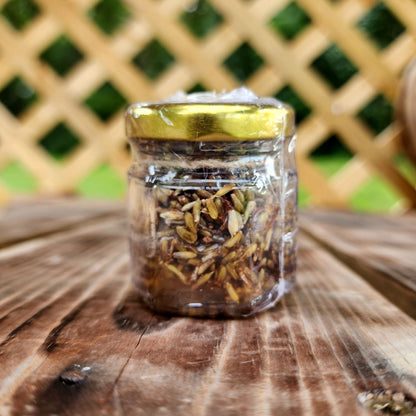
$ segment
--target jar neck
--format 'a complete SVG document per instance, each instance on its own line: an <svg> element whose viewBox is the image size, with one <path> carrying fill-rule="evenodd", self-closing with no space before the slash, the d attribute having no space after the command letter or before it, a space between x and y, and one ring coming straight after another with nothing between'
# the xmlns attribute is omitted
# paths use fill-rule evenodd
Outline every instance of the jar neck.
<svg viewBox="0 0 416 416"><path fill-rule="evenodd" d="M267 188L263 181L279 177L278 168L285 145L288 143L280 139L238 142L206 142L159 140L129 139L133 153L133 162L129 171L129 176L143 180L149 187L156 184L181 187L186 186L196 187L215 186L221 187L228 181L238 182L240 186L254 186L260 189Z"/></svg>
<svg viewBox="0 0 416 416"><path fill-rule="evenodd" d="M281 149L282 143L281 138L263 140L247 141L190 141L129 138L133 154L133 160L136 161L150 156L167 161L171 160L175 162L179 158L185 158L189 160L214 159L227 159L238 158L250 156L269 156L275 154Z"/></svg>

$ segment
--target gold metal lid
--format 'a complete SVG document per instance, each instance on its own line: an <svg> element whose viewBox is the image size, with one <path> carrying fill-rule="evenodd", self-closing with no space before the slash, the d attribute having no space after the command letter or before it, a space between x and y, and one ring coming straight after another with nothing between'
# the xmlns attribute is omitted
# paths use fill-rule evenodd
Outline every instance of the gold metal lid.
<svg viewBox="0 0 416 416"><path fill-rule="evenodd" d="M262 139L270 139L294 135L295 130L294 123L294 110L289 106L273 99L259 99L248 103L227 103L217 102L209 103L187 102L171 102L134 104L129 107L125 113L126 125L126 133L128 137L173 140L218 141L248 141Z"/></svg>

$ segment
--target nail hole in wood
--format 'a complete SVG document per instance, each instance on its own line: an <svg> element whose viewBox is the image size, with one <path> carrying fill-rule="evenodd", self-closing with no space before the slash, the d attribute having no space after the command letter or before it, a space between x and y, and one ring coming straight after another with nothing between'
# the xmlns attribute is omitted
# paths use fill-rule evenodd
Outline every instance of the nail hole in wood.
<svg viewBox="0 0 416 416"><path fill-rule="evenodd" d="M78 364L73 364L62 372L59 377L59 379L63 384L68 385L74 385L78 384L82 382L88 378L88 373L91 369L87 366L82 366Z"/></svg>

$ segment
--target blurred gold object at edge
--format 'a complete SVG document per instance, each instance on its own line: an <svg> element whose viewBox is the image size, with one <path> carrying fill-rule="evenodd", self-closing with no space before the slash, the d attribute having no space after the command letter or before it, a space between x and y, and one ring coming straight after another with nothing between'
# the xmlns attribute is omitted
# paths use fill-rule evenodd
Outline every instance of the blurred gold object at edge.
<svg viewBox="0 0 416 416"><path fill-rule="evenodd" d="M126 110L126 133L128 137L155 139L209 141L244 141L291 136L295 133L294 122L294 113L291 107L285 104L278 107L270 105L260 106L256 105L227 103L228 104L206 103L202 104L197 103L167 104L133 104Z"/></svg>

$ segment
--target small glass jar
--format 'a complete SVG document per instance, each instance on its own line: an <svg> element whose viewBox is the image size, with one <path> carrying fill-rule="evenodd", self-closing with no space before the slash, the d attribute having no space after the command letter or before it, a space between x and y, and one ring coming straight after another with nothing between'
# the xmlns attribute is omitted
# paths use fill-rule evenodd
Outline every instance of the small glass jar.
<svg viewBox="0 0 416 416"><path fill-rule="evenodd" d="M291 288L295 280L296 258L297 174L294 153L295 143L294 114L290 107L274 99L262 99L249 94L244 102L233 95L194 94L165 102L134 104L126 111L126 129L134 160L129 171L129 232L133 279L143 301L155 311L174 314L204 317L244 317L271 307Z"/></svg>

